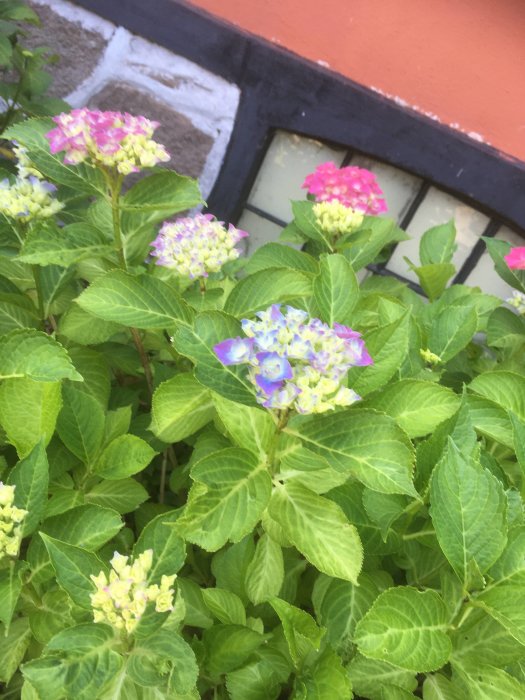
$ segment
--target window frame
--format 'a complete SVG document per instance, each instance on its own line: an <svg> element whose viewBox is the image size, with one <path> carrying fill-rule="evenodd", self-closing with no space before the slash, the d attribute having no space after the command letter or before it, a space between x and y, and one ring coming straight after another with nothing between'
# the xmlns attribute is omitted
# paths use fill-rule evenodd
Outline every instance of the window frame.
<svg viewBox="0 0 525 700"><path fill-rule="evenodd" d="M72 0L77 4L195 63L238 86L242 92L235 124L220 173L208 199L208 209L220 218L235 223L239 218L275 130L280 129L325 142L332 142L416 175L522 234L525 229L525 163L500 152L463 134L393 102L377 93L352 81L233 26L201 9L180 1L166 0L123 0L109 3L105 0Z"/></svg>

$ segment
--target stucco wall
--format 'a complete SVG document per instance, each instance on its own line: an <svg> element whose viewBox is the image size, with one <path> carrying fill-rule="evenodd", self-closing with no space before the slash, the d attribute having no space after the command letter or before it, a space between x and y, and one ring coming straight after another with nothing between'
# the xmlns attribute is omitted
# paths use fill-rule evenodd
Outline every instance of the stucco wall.
<svg viewBox="0 0 525 700"><path fill-rule="evenodd" d="M262 3L239 0L190 0L193 4L266 39L384 94L399 103L423 113L515 157L525 161L525 5L524 0L400 0L322 0L266 0Z"/></svg>

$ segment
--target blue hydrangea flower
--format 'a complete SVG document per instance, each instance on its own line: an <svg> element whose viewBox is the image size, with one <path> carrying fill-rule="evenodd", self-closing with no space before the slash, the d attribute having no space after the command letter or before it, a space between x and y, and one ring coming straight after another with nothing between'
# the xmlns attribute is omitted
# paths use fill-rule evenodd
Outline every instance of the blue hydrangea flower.
<svg viewBox="0 0 525 700"><path fill-rule="evenodd" d="M320 413L337 407L350 405L361 398L346 385L347 371L354 366L365 366L371 364L372 360L359 333L344 325L334 324L333 329L319 319L310 319L305 311L288 306L282 312L281 305L275 304L266 310L255 313L257 320L243 319L241 325L246 337L228 339L216 345L213 350L223 364L245 364L249 365L248 376L255 388L257 401L268 409L293 409L300 413Z"/></svg>

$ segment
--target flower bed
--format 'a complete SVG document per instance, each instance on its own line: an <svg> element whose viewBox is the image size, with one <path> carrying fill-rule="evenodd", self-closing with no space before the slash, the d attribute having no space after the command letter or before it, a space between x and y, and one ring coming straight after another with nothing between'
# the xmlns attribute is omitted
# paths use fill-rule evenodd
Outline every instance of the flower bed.
<svg viewBox="0 0 525 700"><path fill-rule="evenodd" d="M141 117L81 109L49 119L35 119L13 125L5 136L17 142L18 174L6 172L0 191L0 428L0 696L48 700L66 698L292 700L524 697L525 474L524 250L496 240L486 240L497 271L516 291L511 304L452 280L455 231L453 221L431 229L421 238L419 263L411 263L429 302L392 277L370 276L359 286L356 274L407 235L383 214L387 206L372 172L323 164L305 180L308 198L293 204L294 218L278 242L265 244L246 260L235 246L248 234L205 214L172 218L202 203L196 182L158 166L170 156L154 139L155 124ZM152 168L152 172L125 189L127 174Z"/></svg>

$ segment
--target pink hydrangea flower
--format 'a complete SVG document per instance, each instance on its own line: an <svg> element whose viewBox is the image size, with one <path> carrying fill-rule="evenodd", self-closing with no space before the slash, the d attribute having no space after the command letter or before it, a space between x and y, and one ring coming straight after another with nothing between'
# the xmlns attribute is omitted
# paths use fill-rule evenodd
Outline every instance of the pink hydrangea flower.
<svg viewBox="0 0 525 700"><path fill-rule="evenodd" d="M306 177L302 187L315 197L317 202L327 202L338 201L345 206L366 214L377 215L387 211L387 207L383 197L383 193L374 174L368 170L352 166L337 168L333 162L327 162L318 166L315 171Z"/></svg>
<svg viewBox="0 0 525 700"><path fill-rule="evenodd" d="M504 257L507 264L510 269L521 270L525 270L525 247L515 247L510 250L509 254Z"/></svg>
<svg viewBox="0 0 525 700"><path fill-rule="evenodd" d="M171 159L164 146L151 139L158 123L143 116L133 116L127 113L107 112L84 108L73 110L69 113L62 113L52 119L58 126L46 134L50 144L51 153L65 151L64 163L75 164L87 161L91 164L117 170L121 174L126 175Z"/></svg>

